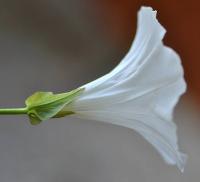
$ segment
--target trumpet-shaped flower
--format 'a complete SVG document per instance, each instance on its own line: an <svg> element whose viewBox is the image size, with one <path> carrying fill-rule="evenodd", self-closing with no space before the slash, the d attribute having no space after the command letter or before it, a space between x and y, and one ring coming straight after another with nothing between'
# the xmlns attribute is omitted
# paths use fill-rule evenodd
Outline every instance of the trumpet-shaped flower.
<svg viewBox="0 0 200 182"><path fill-rule="evenodd" d="M182 172L186 161L186 156L179 152L177 143L176 126L173 120L173 110L179 98L186 90L186 85L183 76L183 70L181 65L179 56L170 48L164 45L162 40L166 31L159 23L156 18L156 12L150 8L144 7L139 11L138 18L138 26L135 39L128 53L118 65L109 73L96 80L70 92L59 94L54 94L50 92L37 92L31 96L26 101L26 108L14 110L14 112L21 113L27 113L32 124L37 124L44 120L54 117L61 117L66 115L70 115L81 118L92 120L96 120L113 124L133 129L143 136L147 141L153 145L162 156L167 163L177 165ZM12 109L8 111L7 109L2 109L0 113L13 113Z"/></svg>
<svg viewBox="0 0 200 182"><path fill-rule="evenodd" d="M170 48L164 45L162 41L166 31L159 23L156 18L156 11L154 11L148 7L142 7L138 14L138 25L135 39L128 53L118 65L109 73L83 86L84 90L76 100L63 108L63 111L72 111L76 114L72 116L92 120L96 120L122 126L133 129L143 136L146 140L154 146L162 156L167 163L172 164L176 164L181 171L183 170L186 159L185 155L179 152L177 143L176 126L172 119L173 110L181 94L185 93L186 85L183 76L183 70L181 65L179 56Z"/></svg>

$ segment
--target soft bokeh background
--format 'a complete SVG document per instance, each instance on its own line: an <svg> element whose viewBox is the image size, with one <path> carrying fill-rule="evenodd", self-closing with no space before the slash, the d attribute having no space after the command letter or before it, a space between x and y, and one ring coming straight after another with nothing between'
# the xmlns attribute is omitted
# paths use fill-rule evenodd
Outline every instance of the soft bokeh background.
<svg viewBox="0 0 200 182"><path fill-rule="evenodd" d="M126 53L134 37L136 26L136 14L142 4L151 6L158 11L158 17L161 23L167 28L168 32L165 38L165 43L177 50L181 56L185 70L185 74L189 87L188 91L176 108L175 119L178 126L179 143L182 150L189 154L189 159L183 175L176 168L166 165L156 151L140 136L131 130L124 128L92 121L74 120L69 117L57 120L51 120L34 127L29 124L27 117L21 116L0 116L0 182L116 182L166 182L170 181L179 182L198 182L200 178L200 133L199 110L200 94L199 51L200 29L199 20L200 14L198 1L192 1L154 0L150 1L118 0L59 0L53 1L37 0L33 1L27 0L0 0L0 86L0 107L19 107L24 105L25 98L37 90L60 92L66 91L77 87L106 73L114 67Z"/></svg>

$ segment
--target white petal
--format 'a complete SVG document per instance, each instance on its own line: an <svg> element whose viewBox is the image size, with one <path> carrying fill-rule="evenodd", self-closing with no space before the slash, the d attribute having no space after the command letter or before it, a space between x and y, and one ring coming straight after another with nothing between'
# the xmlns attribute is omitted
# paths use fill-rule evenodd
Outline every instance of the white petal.
<svg viewBox="0 0 200 182"><path fill-rule="evenodd" d="M156 12L149 8L144 8L143 6L138 15L138 27L135 40L128 53L115 69L106 75L98 79L83 86L86 88L85 92L81 95L79 99L64 109L74 111L78 114L74 116L88 119L92 119L110 123L130 128L135 130L139 133L155 147L168 164L176 164L182 172L186 158L185 155L181 154L178 149L176 131L176 126L172 121L172 116L174 107L178 100L181 94L185 93L186 85L183 76L183 72L179 56L171 49L163 45L162 40L166 30L160 25L156 18Z"/></svg>
<svg viewBox="0 0 200 182"><path fill-rule="evenodd" d="M111 85L112 86L114 81L117 82L125 77L128 73L131 74L136 70L138 65L142 63L142 62L145 58L154 48L162 39L165 33L165 30L159 23L156 19L156 11L152 11L152 8L142 7L138 14L138 26L135 39L129 51L129 52L119 64L118 66L117 66L109 73L96 80L85 85L83 87L87 89L87 94L91 96L90 92L91 93L95 92L95 93L101 90L110 86Z"/></svg>
<svg viewBox="0 0 200 182"><path fill-rule="evenodd" d="M179 152L178 149L176 141L176 125L172 122L167 122L152 115L148 115L147 113L140 113L140 114L132 112L124 112L122 111L120 112L108 110L102 110L100 111L82 111L77 114L76 117L84 119L90 119L100 121L117 125L133 129L139 133L150 143L155 147L162 156L167 163L172 164L176 164L181 171L183 172L185 163L187 158L186 155ZM123 104L122 107L123 109Z"/></svg>

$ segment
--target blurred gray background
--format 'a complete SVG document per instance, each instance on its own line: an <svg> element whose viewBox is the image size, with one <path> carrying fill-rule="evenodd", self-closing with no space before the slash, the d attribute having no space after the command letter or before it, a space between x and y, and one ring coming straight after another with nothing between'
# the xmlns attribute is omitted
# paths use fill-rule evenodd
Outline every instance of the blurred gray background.
<svg viewBox="0 0 200 182"><path fill-rule="evenodd" d="M198 182L200 178L200 158L199 109L191 93L185 96L176 108L175 117L178 128L178 135L181 149L190 156L183 175L174 167L165 164L158 153L140 136L131 130L124 128L93 121L75 120L69 117L47 121L37 126L30 126L27 116L0 116L0 182L128 182L167 182L171 181L182 182ZM46 1L0 0L0 7L0 98L0 107L19 107L24 106L24 99L36 91L46 91L63 92L73 89L106 73L116 65L125 54L135 32L136 11L131 12L134 16L133 25L129 32L129 39L124 38L126 33L119 25L119 30L125 33L117 34L115 30L117 26L112 28L106 18L102 15L104 11L96 4L90 0Z"/></svg>

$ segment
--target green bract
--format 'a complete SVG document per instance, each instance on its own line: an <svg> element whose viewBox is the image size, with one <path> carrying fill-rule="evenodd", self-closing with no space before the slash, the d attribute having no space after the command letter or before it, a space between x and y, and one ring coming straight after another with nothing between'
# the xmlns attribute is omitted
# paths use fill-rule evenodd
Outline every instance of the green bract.
<svg viewBox="0 0 200 182"><path fill-rule="evenodd" d="M47 120L53 117L62 117L70 114L74 114L74 112L72 111L61 111L63 108L65 106L73 101L83 92L84 88L80 88L76 89L66 93L56 94L51 93L53 92L37 92L32 95L33 96L28 97L26 101L25 101L27 108L27 114L29 115L30 121L32 125L36 125L45 120Z"/></svg>

